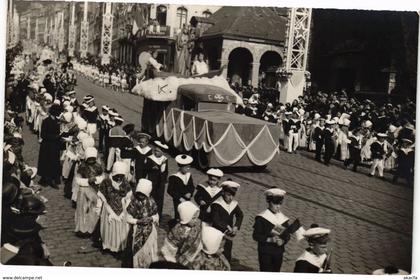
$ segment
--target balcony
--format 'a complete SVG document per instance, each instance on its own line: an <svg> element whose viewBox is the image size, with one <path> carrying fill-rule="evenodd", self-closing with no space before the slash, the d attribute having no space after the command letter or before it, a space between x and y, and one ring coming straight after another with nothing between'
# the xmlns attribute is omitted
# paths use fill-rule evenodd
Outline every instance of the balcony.
<svg viewBox="0 0 420 280"><path fill-rule="evenodd" d="M169 38L173 36L173 30L170 26L154 25L148 25L147 28L140 31L140 37L143 38Z"/></svg>

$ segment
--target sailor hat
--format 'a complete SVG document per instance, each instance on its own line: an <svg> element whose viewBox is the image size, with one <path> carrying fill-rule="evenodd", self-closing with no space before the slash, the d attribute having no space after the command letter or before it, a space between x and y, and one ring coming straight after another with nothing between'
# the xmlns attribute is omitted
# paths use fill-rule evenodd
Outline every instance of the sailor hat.
<svg viewBox="0 0 420 280"><path fill-rule="evenodd" d="M266 197L284 197L286 193L287 192L281 189L277 188L273 187L275 188L271 188L265 191L264 193Z"/></svg>
<svg viewBox="0 0 420 280"><path fill-rule="evenodd" d="M86 147L85 153L85 157L86 159L91 158L97 158L97 149L93 147L88 147L87 149Z"/></svg>
<svg viewBox="0 0 420 280"><path fill-rule="evenodd" d="M192 157L185 154L180 154L175 157L175 161L176 161L178 165L189 165L193 162L193 158Z"/></svg>
<svg viewBox="0 0 420 280"><path fill-rule="evenodd" d="M124 118L123 120L122 116L119 115L115 117L115 120L122 122L124 122Z"/></svg>
<svg viewBox="0 0 420 280"><path fill-rule="evenodd" d="M387 136L387 134L383 133L379 133L378 132L377 137L386 138Z"/></svg>
<svg viewBox="0 0 420 280"><path fill-rule="evenodd" d="M103 105L102 108L103 110L108 111L111 109L106 105Z"/></svg>
<svg viewBox="0 0 420 280"><path fill-rule="evenodd" d="M224 175L222 170L214 168L209 169L206 173L207 175L216 177L220 178L224 176L222 175Z"/></svg>
<svg viewBox="0 0 420 280"><path fill-rule="evenodd" d="M169 148L168 145L164 144L161 142L157 140L153 142L155 143L154 144L159 147L165 150L167 150Z"/></svg>
<svg viewBox="0 0 420 280"><path fill-rule="evenodd" d="M222 182L220 186L226 191L231 192L233 194L235 194L240 187L240 184L230 180L229 180Z"/></svg>

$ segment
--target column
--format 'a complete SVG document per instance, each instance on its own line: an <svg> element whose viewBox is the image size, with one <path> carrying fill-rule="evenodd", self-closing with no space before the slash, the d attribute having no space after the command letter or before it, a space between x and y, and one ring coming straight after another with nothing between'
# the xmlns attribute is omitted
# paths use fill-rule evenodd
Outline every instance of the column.
<svg viewBox="0 0 420 280"><path fill-rule="evenodd" d="M34 40L37 45L38 42L38 36L39 28L38 24L39 22L37 17L35 20L35 33Z"/></svg>
<svg viewBox="0 0 420 280"><path fill-rule="evenodd" d="M84 3L84 13L83 20L81 23L81 29L80 48L80 54L81 58L86 58L88 49L88 38L89 24L87 19L88 11L88 3L86 0Z"/></svg>
<svg viewBox="0 0 420 280"><path fill-rule="evenodd" d="M48 17L45 15L44 14L45 18L45 23L44 27L43 40L44 44L47 44L48 42Z"/></svg>
<svg viewBox="0 0 420 280"><path fill-rule="evenodd" d="M10 47L12 43L13 33L13 0L9 0L8 3L9 4L8 9L7 19L8 19L7 40L7 47Z"/></svg>
<svg viewBox="0 0 420 280"><path fill-rule="evenodd" d="M63 10L60 14L60 21L59 38L58 47L60 52L62 52L64 49L64 41L65 37L64 28L64 14Z"/></svg>
<svg viewBox="0 0 420 280"><path fill-rule="evenodd" d="M31 24L30 26L31 22L30 14L27 19L27 39L30 40L31 38Z"/></svg>
<svg viewBox="0 0 420 280"><path fill-rule="evenodd" d="M16 8L15 6L13 9L13 30L12 45L15 46L20 40L20 18Z"/></svg>
<svg viewBox="0 0 420 280"><path fill-rule="evenodd" d="M75 17L75 2L72 2L71 5L71 11L69 29L68 50L68 55L71 57L75 56L74 55L76 38L76 34Z"/></svg>
<svg viewBox="0 0 420 280"><path fill-rule="evenodd" d="M260 64L259 62L257 63L251 63L252 67L251 73L252 71L251 81L251 85L254 87L258 87L258 83L259 73Z"/></svg>
<svg viewBox="0 0 420 280"><path fill-rule="evenodd" d="M110 2L106 2L105 5L105 11L103 15L102 31L101 42L101 63L102 65L107 64L109 64L112 51L112 38L113 22L112 7L112 3Z"/></svg>
<svg viewBox="0 0 420 280"><path fill-rule="evenodd" d="M53 19L50 15L50 22L49 37L49 43L50 47L53 47L54 41L53 23Z"/></svg>

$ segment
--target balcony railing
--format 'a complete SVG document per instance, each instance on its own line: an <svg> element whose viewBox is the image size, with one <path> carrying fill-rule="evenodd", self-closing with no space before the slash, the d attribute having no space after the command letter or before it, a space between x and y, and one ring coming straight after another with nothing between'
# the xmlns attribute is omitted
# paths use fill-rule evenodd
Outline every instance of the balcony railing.
<svg viewBox="0 0 420 280"><path fill-rule="evenodd" d="M170 26L154 25L148 25L147 28L141 31L141 37L172 37L173 35L173 33L171 33L171 28Z"/></svg>

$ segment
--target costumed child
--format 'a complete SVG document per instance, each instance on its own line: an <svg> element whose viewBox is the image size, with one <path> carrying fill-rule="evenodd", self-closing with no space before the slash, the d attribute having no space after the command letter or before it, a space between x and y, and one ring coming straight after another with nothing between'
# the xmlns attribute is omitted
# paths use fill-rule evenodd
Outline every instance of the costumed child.
<svg viewBox="0 0 420 280"><path fill-rule="evenodd" d="M223 240L224 234L220 231L214 228L209 226L204 226L202 232L202 241L203 247L191 265L192 269L197 270L211 270L230 271L230 265L226 258L221 252L221 244Z"/></svg>
<svg viewBox="0 0 420 280"><path fill-rule="evenodd" d="M85 150L85 161L82 162L78 168L76 178L76 182L79 186L79 190L77 200L77 206L75 216L75 223L76 225L75 232L81 235L89 235L93 233L99 218L98 214L95 210L97 202L97 191L104 178L102 166L97 161L97 149L90 147Z"/></svg>
<svg viewBox="0 0 420 280"><path fill-rule="evenodd" d="M127 179L127 166L122 162L116 161L113 166L112 172L108 178L104 179L99 188L98 197L97 209L101 210L100 215L100 230L102 242L102 248L116 253L121 252L126 248L129 229L129 225L126 219L126 209L131 200L132 192L131 186Z"/></svg>
<svg viewBox="0 0 420 280"><path fill-rule="evenodd" d="M169 232L164 242L164 244L161 250L163 256L166 261L181 264L192 269L192 264L198 254L202 249L202 224L198 217L199 215L199 208L193 203L189 201L186 201L179 204L177 209L180 216L180 220Z"/></svg>
<svg viewBox="0 0 420 280"><path fill-rule="evenodd" d="M210 222L213 227L219 230L225 234L224 247L223 254L230 263L232 256L232 247L233 243L232 240L237 234L241 226L243 218L243 213L239 206L237 201L234 198L238 189L239 189L240 185L233 181L228 180L222 183L221 186L223 190L222 192L222 196L215 200L211 206L210 217Z"/></svg>
<svg viewBox="0 0 420 280"><path fill-rule="evenodd" d="M222 188L219 183L224 174L220 169L211 168L206 172L208 176L208 181L198 184L196 188L196 192L194 196L195 201L200 208L200 218L203 222L208 223L210 218L209 214L210 212L210 207L213 202L219 198L222 194Z"/></svg>
<svg viewBox="0 0 420 280"><path fill-rule="evenodd" d="M136 183L142 178L146 178L147 174L147 166L146 168L147 159L153 152L152 148L148 145L151 138L151 136L145 133L140 133L138 132L133 134L133 147L121 149L121 158L125 159L128 158L133 160L134 164L134 176Z"/></svg>
<svg viewBox="0 0 420 280"><path fill-rule="evenodd" d="M283 255L285 251L285 245L290 241L291 234L295 233L298 241L302 239L303 228L300 225L299 221L297 220L290 224L289 222L289 218L281 212L281 207L286 193L285 191L274 187L265 191L266 200L268 204L268 208L256 216L254 226L253 239L258 242L258 258L260 271L275 272L280 272L283 260Z"/></svg>
<svg viewBox="0 0 420 280"><path fill-rule="evenodd" d="M306 249L303 254L299 256L295 264L294 272L301 273L331 273L330 264L331 257L330 254L327 254L330 231L329 229L323 228L315 224L312 224L310 229L307 230L303 235L309 244L309 248Z"/></svg>
<svg viewBox="0 0 420 280"><path fill-rule="evenodd" d="M168 159L163 155L163 151L167 151L169 147L159 141L154 141L155 146L153 149L153 154L147 157L146 162L147 179L151 180L153 186L151 194L155 201L157 205L158 209L159 217L162 217L165 190L165 186L167 182L168 176Z"/></svg>
<svg viewBox="0 0 420 280"><path fill-rule="evenodd" d="M132 248L133 268L148 268L151 263L155 262L158 258L157 230L156 227L159 221L159 216L157 212L157 205L151 196L152 186L152 182L146 179L140 179L138 183L134 194L130 203L127 208L127 222L133 225L133 234L128 238L132 238Z"/></svg>
<svg viewBox="0 0 420 280"><path fill-rule="evenodd" d="M368 175L371 176L371 177L375 175L376 169L378 169L378 173L380 178L383 179L384 173L383 175L385 157L388 151L387 148L387 144L385 141L386 136L387 138L387 134L383 133L378 133L377 136L377 140L370 145L371 154L371 158L373 161L370 174Z"/></svg>
<svg viewBox="0 0 420 280"><path fill-rule="evenodd" d="M191 173L189 172L191 163L193 162L193 158L189 156L184 154L180 154L175 157L175 160L179 167L178 172L169 176L168 181L168 186L167 193L171 196L173 200L174 212L174 217L176 221L179 220L179 214L177 210L178 206L181 202L188 201L192 199L195 189Z"/></svg>
<svg viewBox="0 0 420 280"><path fill-rule="evenodd" d="M102 152L105 146L105 138L106 134L107 126L108 121L110 120L109 113L110 108L108 106L104 105L103 107L102 105L102 114L99 115L97 121L97 126L99 129L99 141L98 150Z"/></svg>

